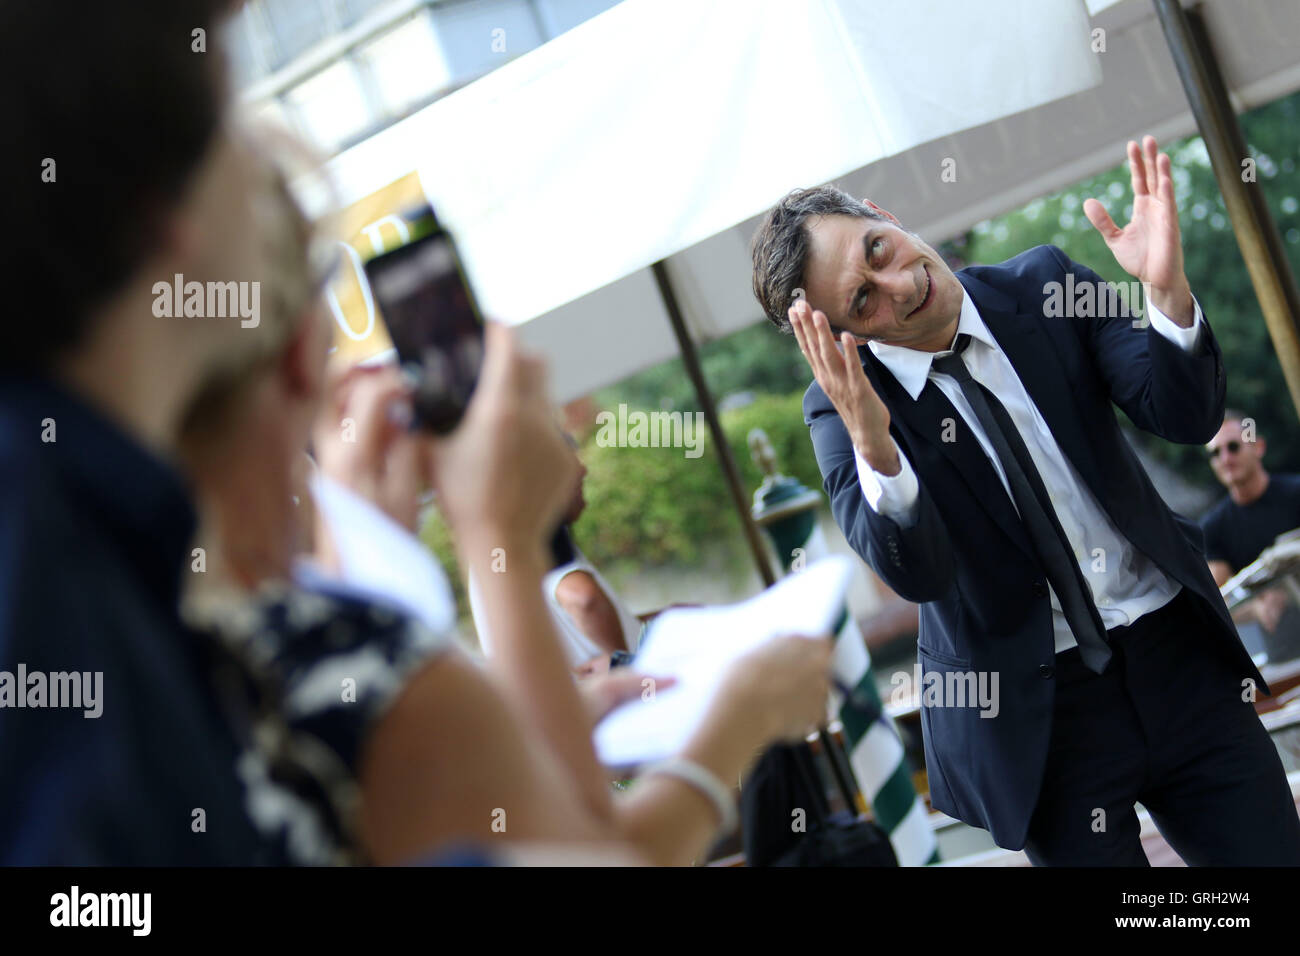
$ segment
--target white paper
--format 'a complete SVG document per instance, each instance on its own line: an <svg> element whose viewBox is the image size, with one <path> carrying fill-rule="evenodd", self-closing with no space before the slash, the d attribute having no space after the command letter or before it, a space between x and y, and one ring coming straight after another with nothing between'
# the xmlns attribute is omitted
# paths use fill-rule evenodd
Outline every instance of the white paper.
<svg viewBox="0 0 1300 956"><path fill-rule="evenodd" d="M448 633L455 625L455 602L445 575L431 554L417 538L375 506L332 479L319 475L312 480L311 489L317 507L329 531L339 560L338 579L352 590L391 604L419 619L436 633ZM328 579L329 575L315 567L311 573Z"/></svg>
<svg viewBox="0 0 1300 956"><path fill-rule="evenodd" d="M669 610L655 619L632 666L638 671L654 678L675 677L675 685L656 692L652 699L629 702L611 713L597 727L593 738L598 757L605 766L623 768L665 758L681 751L701 724L728 668L739 658L776 637L790 633L815 637L829 635L843 612L853 564L845 557L834 555L784 579L748 601L728 606Z"/></svg>

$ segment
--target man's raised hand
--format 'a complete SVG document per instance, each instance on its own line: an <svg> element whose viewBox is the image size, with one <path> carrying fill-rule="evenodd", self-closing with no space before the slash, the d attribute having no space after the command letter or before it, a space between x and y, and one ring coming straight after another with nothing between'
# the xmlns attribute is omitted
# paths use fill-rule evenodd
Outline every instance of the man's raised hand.
<svg viewBox="0 0 1300 956"><path fill-rule="evenodd" d="M1090 198L1084 202L1084 212L1110 248L1120 266L1144 284L1150 303L1182 327L1190 327L1195 315L1189 284L1184 272L1179 223L1169 156L1159 152L1155 138L1147 135L1141 145L1131 140L1127 145L1134 199L1132 219L1125 228L1118 227L1100 201Z"/></svg>
<svg viewBox="0 0 1300 956"><path fill-rule="evenodd" d="M854 338L849 332L843 332L839 342L833 337L826 314L813 309L801 298L787 312L801 351L808 362L819 385L835 407L856 449L874 470L885 475L897 474L900 469L896 448L889 434L890 413L869 382L860 362Z"/></svg>

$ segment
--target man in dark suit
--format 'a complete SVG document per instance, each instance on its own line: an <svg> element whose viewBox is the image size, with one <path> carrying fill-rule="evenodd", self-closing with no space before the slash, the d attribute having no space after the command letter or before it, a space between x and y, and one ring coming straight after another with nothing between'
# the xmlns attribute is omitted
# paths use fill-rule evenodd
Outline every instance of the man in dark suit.
<svg viewBox="0 0 1300 956"><path fill-rule="evenodd" d="M1001 264L951 272L939 255L883 209L828 187L793 192L769 213L754 241L754 291L774 324L795 334L815 376L803 409L835 517L852 546L900 596L919 603L922 719L932 804L938 809L989 831L1000 846L1025 850L1034 864L1146 865L1134 803L1145 805L1169 843L1190 864L1300 864L1300 826L1280 760L1251 703L1266 687L1241 643L1206 565L1196 526L1164 505L1119 429L1112 402L1138 426L1169 441L1205 444L1222 422L1225 385L1220 350L1185 278L1169 160L1149 137L1128 147L1134 194L1133 219L1123 230L1090 198L1084 208L1123 268L1144 285L1149 322L1134 320L1095 273L1050 246L1033 249Z"/></svg>

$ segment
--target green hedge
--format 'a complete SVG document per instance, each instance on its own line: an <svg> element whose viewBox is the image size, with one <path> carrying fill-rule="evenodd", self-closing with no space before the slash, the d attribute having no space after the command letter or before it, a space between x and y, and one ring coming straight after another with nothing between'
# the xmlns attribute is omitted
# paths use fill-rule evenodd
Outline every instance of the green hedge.
<svg viewBox="0 0 1300 956"><path fill-rule="evenodd" d="M682 449L599 447L592 438L583 446L582 455L589 472L585 489L589 507L574 529L581 546L596 563L631 558L645 565L697 566L706 547L721 538L741 535L739 521L723 480L716 451L706 432L702 456L688 459ZM801 392L784 396L760 396L750 405L722 413L723 428L738 463L745 491L751 495L763 478L749 455L747 436L752 427L764 428L777 452L781 469L818 488L821 484L801 410Z"/></svg>

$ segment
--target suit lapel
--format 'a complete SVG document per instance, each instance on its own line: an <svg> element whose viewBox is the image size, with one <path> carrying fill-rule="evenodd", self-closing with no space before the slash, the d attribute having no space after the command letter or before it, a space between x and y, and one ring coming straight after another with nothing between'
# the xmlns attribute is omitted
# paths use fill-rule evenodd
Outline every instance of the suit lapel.
<svg viewBox="0 0 1300 956"><path fill-rule="evenodd" d="M992 519L1027 556L1034 557L1032 546L1011 500L990 461L958 411L933 381L928 381L915 401L867 346L859 348L869 379L885 399L890 410L915 434L941 452L951 463L968 486L973 497L988 513Z"/></svg>

